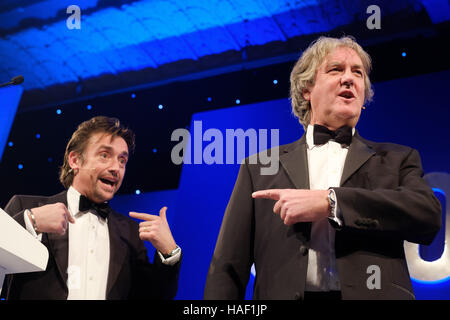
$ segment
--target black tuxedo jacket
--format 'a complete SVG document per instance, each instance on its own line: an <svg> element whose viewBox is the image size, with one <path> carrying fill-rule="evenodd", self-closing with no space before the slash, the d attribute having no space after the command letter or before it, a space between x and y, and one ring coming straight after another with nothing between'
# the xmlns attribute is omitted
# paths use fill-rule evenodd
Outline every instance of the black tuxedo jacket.
<svg viewBox="0 0 450 320"><path fill-rule="evenodd" d="M435 197L432 190L422 178L423 173L418 152L408 147L387 143L376 143L365 140L356 133L349 148L339 188L334 188L344 223L343 227L335 232L335 247L337 266L343 299L415 299L404 255L403 240L429 245L441 226L441 214L440 203ZM247 159L242 165L225 213L208 274L204 294L205 299L243 299L252 263L255 263L256 275L253 299L303 299L307 270L311 223L298 223L288 227L273 211L275 201L267 199L252 199L251 193L258 190L277 188L309 189L309 182L306 139L305 134L301 139L293 143L279 147L280 169L276 175L260 175L261 166ZM367 283L373 272L368 266L379 266L381 281L381 289L370 289Z"/></svg>
<svg viewBox="0 0 450 320"><path fill-rule="evenodd" d="M139 235L137 222L112 210L108 217L108 226L110 241L110 260L106 296L108 300L127 299L172 299L176 296L180 262L173 266L164 265L156 253L153 264L149 262L145 246ZM67 299L68 293L67 281L68 249L68 232L62 236L44 233L41 241L47 248L49 252L49 258L47 267L45 271L10 275L6 277L1 296L6 296L9 300L18 299ZM16 195L10 200L5 209L15 220L25 227L23 216L24 210L49 204L60 202L67 206L67 192L65 191L54 196L49 197Z"/></svg>

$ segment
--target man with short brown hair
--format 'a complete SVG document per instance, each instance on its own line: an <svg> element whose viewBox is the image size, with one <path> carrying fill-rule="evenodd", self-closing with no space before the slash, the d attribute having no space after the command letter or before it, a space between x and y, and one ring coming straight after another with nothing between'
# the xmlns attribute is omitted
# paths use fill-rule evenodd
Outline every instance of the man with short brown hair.
<svg viewBox="0 0 450 320"><path fill-rule="evenodd" d="M7 277L2 295L9 299L61 299L78 300L87 299L94 300L117 299L173 299L176 293L181 255L181 250L175 243L166 218L166 208L161 209L159 216L140 213L129 213L133 217L144 220L139 226L136 222L112 210L108 204L120 187L124 177L129 154L134 148L134 134L130 129L123 127L118 119L99 116L86 121L79 125L68 143L60 176L60 180L67 190L51 197L15 195L4 209L46 246L49 252L49 260L45 272L18 274ZM149 262L146 249L142 240L150 241L157 250L153 264Z"/></svg>

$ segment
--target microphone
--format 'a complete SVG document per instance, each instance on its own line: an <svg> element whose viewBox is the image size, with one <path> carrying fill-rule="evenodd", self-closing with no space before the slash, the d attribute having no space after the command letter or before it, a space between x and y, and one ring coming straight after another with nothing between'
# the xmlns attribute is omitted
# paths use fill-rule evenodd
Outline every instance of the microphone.
<svg viewBox="0 0 450 320"><path fill-rule="evenodd" d="M92 171L98 169L94 167L92 168L76 168L79 170L88 170ZM72 167L71 169L69 169L68 173L70 173L74 171Z"/></svg>
<svg viewBox="0 0 450 320"><path fill-rule="evenodd" d="M18 76L13 77L10 82L5 83L1 84L0 83L0 88L3 87L5 87L11 85L16 85L20 84L24 82L24 77L22 75L18 75Z"/></svg>

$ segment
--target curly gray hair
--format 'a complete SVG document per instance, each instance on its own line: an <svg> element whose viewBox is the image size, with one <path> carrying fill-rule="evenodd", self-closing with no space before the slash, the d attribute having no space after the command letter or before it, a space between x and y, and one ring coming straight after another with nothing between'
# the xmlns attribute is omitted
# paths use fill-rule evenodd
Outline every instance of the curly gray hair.
<svg viewBox="0 0 450 320"><path fill-rule="evenodd" d="M303 92L315 83L316 72L328 54L338 47L347 47L353 49L359 56L363 64L364 72L365 94L364 103L371 101L374 94L369 77L371 69L371 59L369 55L356 41L353 37L349 36L338 38L323 37L322 36L310 44L310 45L303 53L295 65L290 76L290 81L291 85L290 90L291 103L293 112L305 129L311 121L311 102L303 97Z"/></svg>

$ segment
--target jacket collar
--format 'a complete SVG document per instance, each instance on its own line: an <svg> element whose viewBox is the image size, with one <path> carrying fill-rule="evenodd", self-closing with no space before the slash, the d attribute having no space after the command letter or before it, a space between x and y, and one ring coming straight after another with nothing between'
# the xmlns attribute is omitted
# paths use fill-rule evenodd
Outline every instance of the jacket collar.
<svg viewBox="0 0 450 320"><path fill-rule="evenodd" d="M280 160L281 164L287 173L290 179L294 185L297 189L309 189L309 173L307 156L306 133L300 139L284 148L280 148Z"/></svg>
<svg viewBox="0 0 450 320"><path fill-rule="evenodd" d="M47 233L42 236L47 237L49 246L49 250L54 257L56 262L57 268L62 281L67 285L67 281L68 275L67 276L68 258L68 230L64 235L60 235L53 233ZM67 207L67 190L60 193L49 198L47 201L38 203L39 206L61 202Z"/></svg>
<svg viewBox="0 0 450 320"><path fill-rule="evenodd" d="M309 178L309 174L307 152L306 133L299 140L280 149L280 162L292 182L297 189L310 189ZM346 158L340 183L342 187L350 177L371 157L376 153L360 136L356 130Z"/></svg>
<svg viewBox="0 0 450 320"><path fill-rule="evenodd" d="M357 131L356 131L349 149L344 165L343 172L340 183L340 186L343 186L350 177L367 161L376 153L372 148L372 147L365 143L358 133Z"/></svg>

